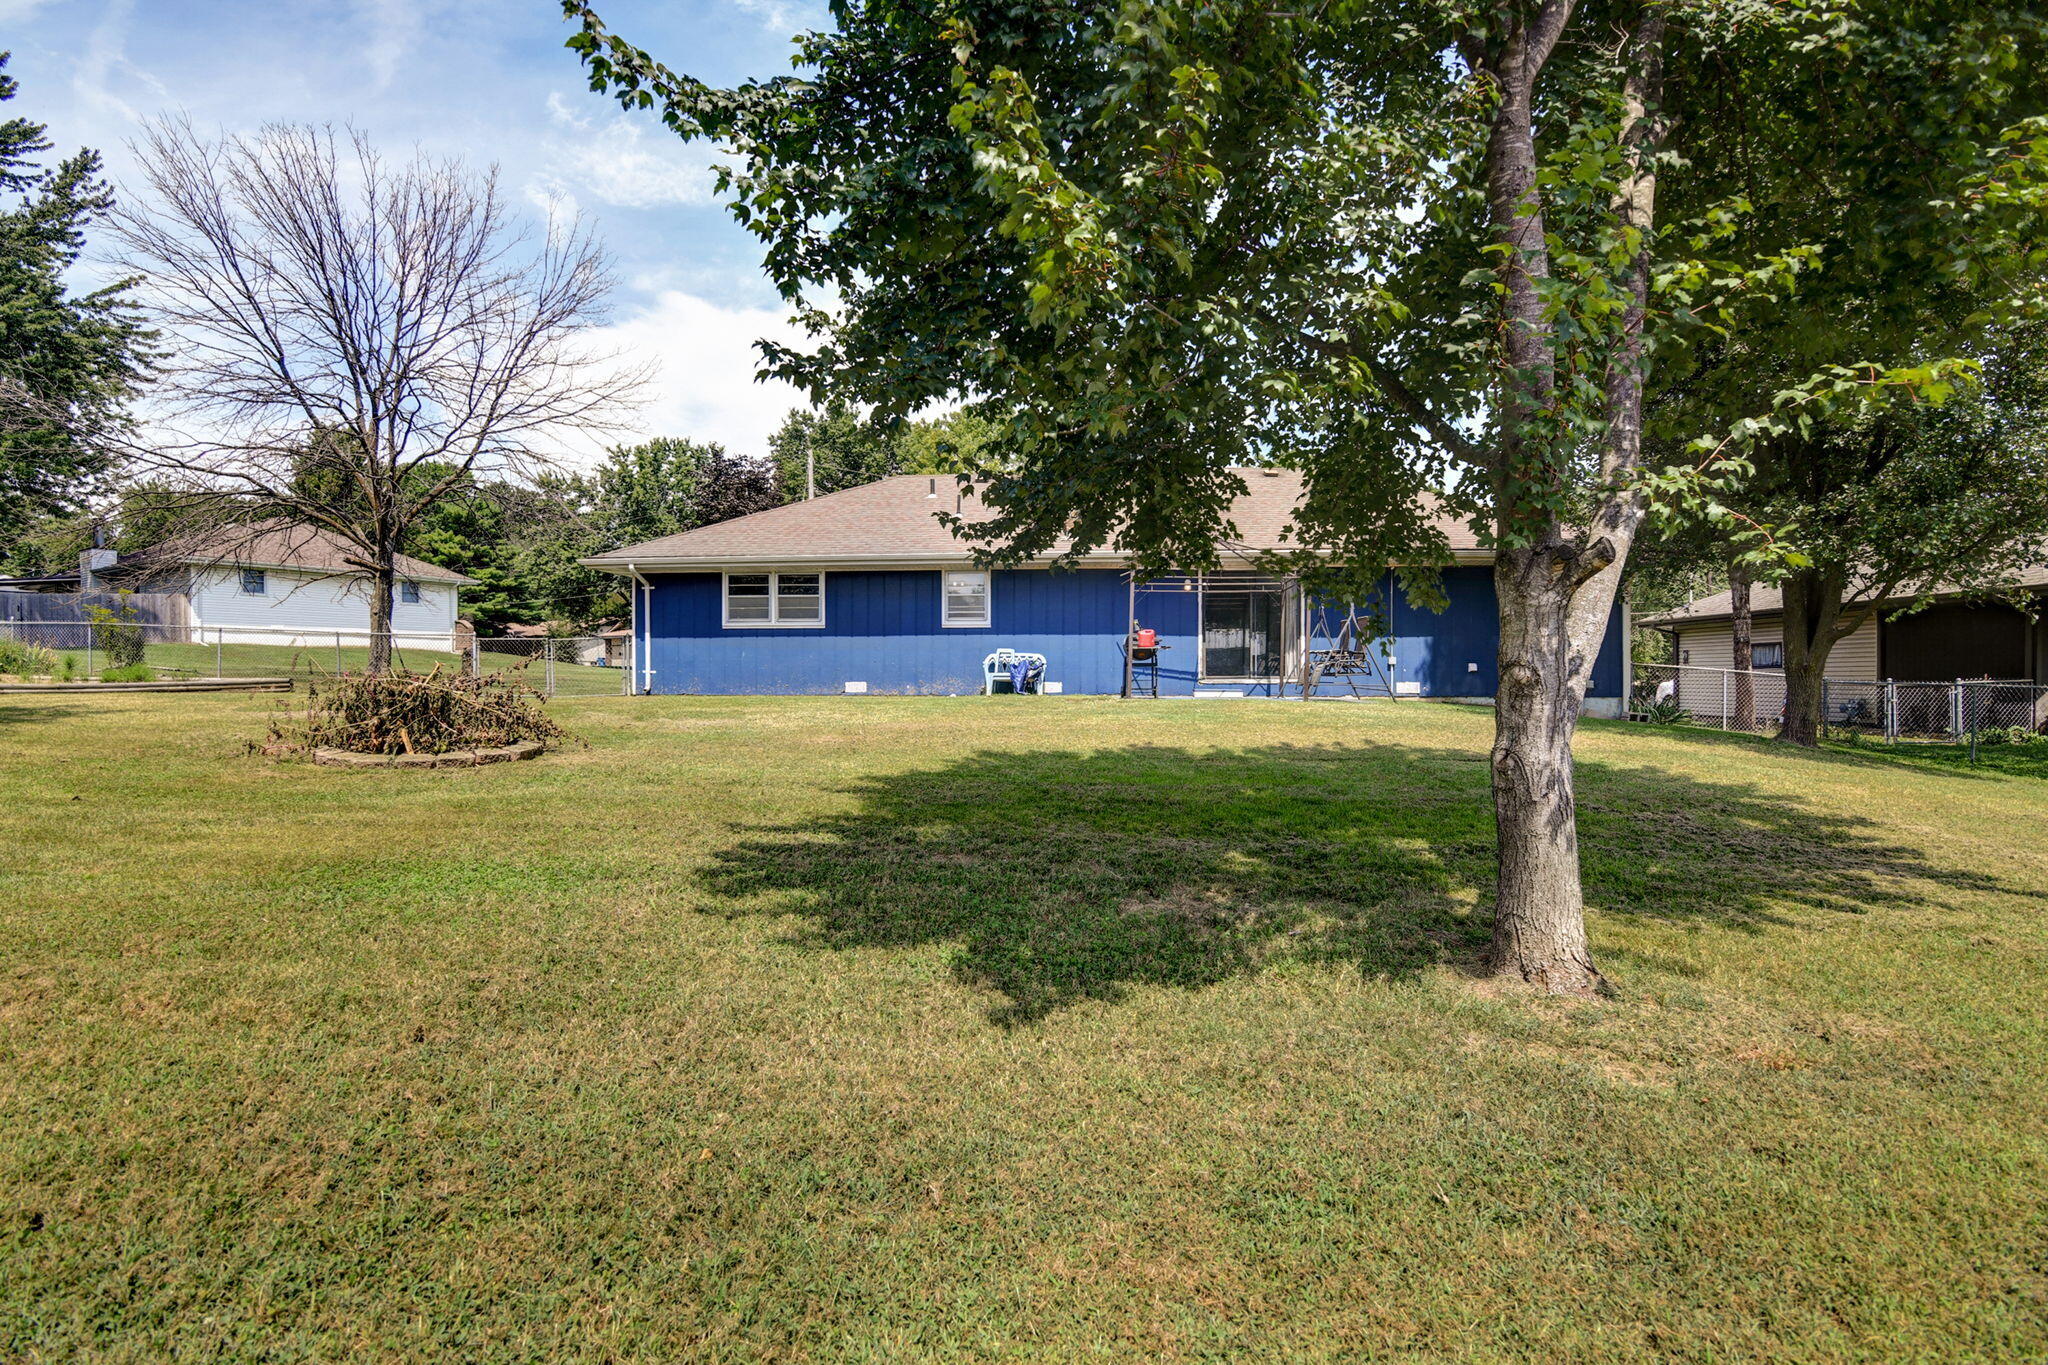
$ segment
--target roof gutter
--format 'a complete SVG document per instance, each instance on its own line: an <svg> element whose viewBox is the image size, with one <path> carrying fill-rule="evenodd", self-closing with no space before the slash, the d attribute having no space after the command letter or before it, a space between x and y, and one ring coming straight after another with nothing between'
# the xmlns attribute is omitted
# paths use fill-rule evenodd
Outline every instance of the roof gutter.
<svg viewBox="0 0 2048 1365"><path fill-rule="evenodd" d="M929 555L909 556L898 554L851 555L690 556L623 560L600 556L577 560L582 567L636 578L641 570L660 572L765 572L780 569L934 569L973 565L973 556L963 553L956 556ZM1089 555L1065 567L1126 570L1130 562L1121 556ZM1492 562L1492 552L1482 549L1452 551L1453 565L1482 565ZM1051 560L1040 560L1010 567L1026 569L1052 569Z"/></svg>

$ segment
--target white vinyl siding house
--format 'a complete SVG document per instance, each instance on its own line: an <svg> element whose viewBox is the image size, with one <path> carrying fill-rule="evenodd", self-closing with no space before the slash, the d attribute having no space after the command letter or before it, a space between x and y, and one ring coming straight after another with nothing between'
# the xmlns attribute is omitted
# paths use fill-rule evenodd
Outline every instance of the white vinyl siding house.
<svg viewBox="0 0 2048 1365"><path fill-rule="evenodd" d="M1825 671L1826 678L1842 680L1873 680L1879 678L1878 625L1874 615L1832 649ZM1730 624L1724 621L1677 628L1678 663L1699 668L1728 669L1733 667L1733 636ZM1752 644L1782 644L1781 618L1774 615L1753 622Z"/></svg>
<svg viewBox="0 0 2048 1365"><path fill-rule="evenodd" d="M209 641L217 628L226 642L253 643L277 642L279 631L366 637L369 629L368 583L360 577L327 575L288 567L233 564L191 567L188 594L191 626L204 629ZM457 584L444 581L401 580L418 583L418 601L406 601L403 590L394 593L392 629L395 634L434 637L409 641L421 648L452 649L457 606ZM256 587L259 568L261 592L245 591L245 586Z"/></svg>
<svg viewBox="0 0 2048 1365"><path fill-rule="evenodd" d="M111 584L183 599L181 614L197 639L206 642L293 644L296 635L306 644L367 643L370 627L369 578L358 565L358 553L329 531L274 519L176 538L125 556L101 573ZM396 573L391 629L401 645L438 652L455 649L459 589L476 580L401 553L394 558Z"/></svg>
<svg viewBox="0 0 2048 1365"><path fill-rule="evenodd" d="M1694 670L1730 670L1734 667L1732 626L1725 620L1674 629L1679 664ZM1869 681L1877 679L1879 626L1874 614L1832 649L1823 674L1828 680ZM1676 682L1676 701L1688 710L1700 716L1718 715L1727 704L1727 685L1719 672L1679 672ZM1767 647L1782 647L1782 616L1775 614L1757 617L1752 624L1752 644L1757 653L1768 656ZM1759 676L1755 696L1766 717L1777 714L1784 704L1782 685ZM1758 674L1782 672L1781 668L1758 663Z"/></svg>

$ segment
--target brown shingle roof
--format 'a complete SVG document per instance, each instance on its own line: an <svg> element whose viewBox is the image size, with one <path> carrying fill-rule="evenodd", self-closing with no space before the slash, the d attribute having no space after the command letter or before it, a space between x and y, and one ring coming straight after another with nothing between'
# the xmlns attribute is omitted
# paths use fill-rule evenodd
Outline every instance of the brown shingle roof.
<svg viewBox="0 0 2048 1365"><path fill-rule="evenodd" d="M329 530L276 519L176 537L136 554L132 560L148 563L246 564L252 566L306 570L328 574L360 574L364 571L348 561L361 553ZM394 556L394 568L401 579L468 586L478 581L404 554Z"/></svg>
<svg viewBox="0 0 2048 1365"><path fill-rule="evenodd" d="M973 522L985 509L972 489L962 492L951 476L901 475L612 551L582 561L591 566L617 569L633 563L652 568L682 563L712 567L722 564L966 561L971 550L937 520L936 513L956 511ZM1237 469L1247 486L1230 511L1242 545L1255 551L1291 547L1287 532L1302 495L1302 477L1293 470ZM1438 519L1454 552L1469 555L1479 552L1475 537L1463 522L1446 515Z"/></svg>
<svg viewBox="0 0 2048 1365"><path fill-rule="evenodd" d="M1731 593L1725 591L1696 599L1674 610L1636 618L1635 624L1653 628L1668 628L1691 624L1729 620L1732 616ZM1774 586L1758 585L1751 590L1751 612L1753 616L1775 615L1783 612L1782 590ZM2022 571L2000 587L2002 591L2048 587L2048 561ZM1936 583L1931 591L1933 596L1955 596L1983 590L1945 581ZM1909 602L1922 595L1917 589L1906 589L1883 600L1892 603Z"/></svg>

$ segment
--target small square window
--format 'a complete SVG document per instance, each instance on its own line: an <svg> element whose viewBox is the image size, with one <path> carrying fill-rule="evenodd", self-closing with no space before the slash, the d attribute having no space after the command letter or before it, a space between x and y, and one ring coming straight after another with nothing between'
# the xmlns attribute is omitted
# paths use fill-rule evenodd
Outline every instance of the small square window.
<svg viewBox="0 0 2048 1365"><path fill-rule="evenodd" d="M400 598L403 603L416 604L421 601L421 591L418 582L405 581L400 584Z"/></svg>
<svg viewBox="0 0 2048 1365"><path fill-rule="evenodd" d="M1784 665L1784 655L1782 642L1770 642L1768 643L1753 643L1751 651L1751 668L1756 669L1782 669Z"/></svg>
<svg viewBox="0 0 2048 1365"><path fill-rule="evenodd" d="M946 571L943 576L943 625L947 627L986 627L991 624L990 603L990 574L982 571Z"/></svg>
<svg viewBox="0 0 2048 1365"><path fill-rule="evenodd" d="M240 592L246 595L264 595L266 591L266 575L264 570L244 568L240 572Z"/></svg>

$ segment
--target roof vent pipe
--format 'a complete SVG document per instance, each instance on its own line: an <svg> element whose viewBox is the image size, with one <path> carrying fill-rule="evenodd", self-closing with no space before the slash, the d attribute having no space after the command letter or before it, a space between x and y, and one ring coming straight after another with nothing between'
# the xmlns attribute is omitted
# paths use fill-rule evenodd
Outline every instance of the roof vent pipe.
<svg viewBox="0 0 2048 1365"><path fill-rule="evenodd" d="M928 486L928 498L936 498L936 477L929 479Z"/></svg>

